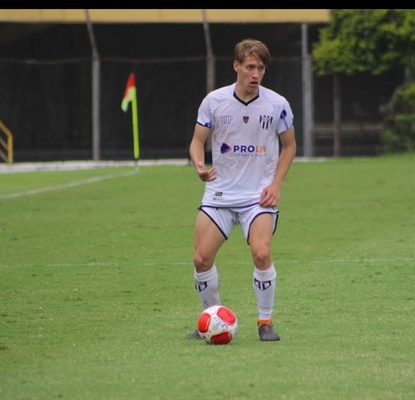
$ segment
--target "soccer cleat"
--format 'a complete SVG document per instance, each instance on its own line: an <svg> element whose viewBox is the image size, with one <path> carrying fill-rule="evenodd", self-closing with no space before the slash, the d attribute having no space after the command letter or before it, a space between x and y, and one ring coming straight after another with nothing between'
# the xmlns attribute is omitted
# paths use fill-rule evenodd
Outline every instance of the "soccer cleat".
<svg viewBox="0 0 415 400"><path fill-rule="evenodd" d="M265 321L258 320L258 328L259 336L261 341L278 341L280 340L280 336L276 333L273 327L271 320L263 320Z"/></svg>
<svg viewBox="0 0 415 400"><path fill-rule="evenodd" d="M184 337L187 339L201 339L201 335L200 337L198 330L196 330L194 331L189 333Z"/></svg>

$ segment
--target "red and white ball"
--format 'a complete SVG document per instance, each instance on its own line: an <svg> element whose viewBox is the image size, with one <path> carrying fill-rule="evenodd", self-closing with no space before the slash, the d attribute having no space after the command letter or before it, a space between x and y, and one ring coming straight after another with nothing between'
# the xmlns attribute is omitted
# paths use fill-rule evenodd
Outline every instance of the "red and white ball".
<svg viewBox="0 0 415 400"><path fill-rule="evenodd" d="M215 305L206 309L200 314L197 325L197 328L200 335L208 344L218 345L229 344L235 337L238 331L238 321L236 316L232 310L222 305Z"/></svg>

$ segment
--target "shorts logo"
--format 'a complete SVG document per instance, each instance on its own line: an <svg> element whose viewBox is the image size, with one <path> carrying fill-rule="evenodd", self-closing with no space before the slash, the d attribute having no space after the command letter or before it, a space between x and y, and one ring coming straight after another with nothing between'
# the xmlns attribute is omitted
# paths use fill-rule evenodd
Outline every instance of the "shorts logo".
<svg viewBox="0 0 415 400"><path fill-rule="evenodd" d="M273 120L273 117L271 116L262 115L261 117L260 115L259 121L262 127L262 129L268 129Z"/></svg>

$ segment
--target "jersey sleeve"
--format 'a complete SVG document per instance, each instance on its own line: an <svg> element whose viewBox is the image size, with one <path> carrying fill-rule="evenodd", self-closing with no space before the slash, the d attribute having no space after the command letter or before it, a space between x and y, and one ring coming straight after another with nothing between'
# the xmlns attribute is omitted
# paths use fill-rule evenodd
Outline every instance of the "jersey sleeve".
<svg viewBox="0 0 415 400"><path fill-rule="evenodd" d="M203 100L199 107L197 117L197 123L208 128L213 129L213 124L211 112L210 99L209 95L203 99Z"/></svg>
<svg viewBox="0 0 415 400"><path fill-rule="evenodd" d="M281 100L283 100L281 105L278 109L277 114L278 112L277 133L280 134L288 130L293 124L294 120L294 116L290 105L288 101L284 98Z"/></svg>

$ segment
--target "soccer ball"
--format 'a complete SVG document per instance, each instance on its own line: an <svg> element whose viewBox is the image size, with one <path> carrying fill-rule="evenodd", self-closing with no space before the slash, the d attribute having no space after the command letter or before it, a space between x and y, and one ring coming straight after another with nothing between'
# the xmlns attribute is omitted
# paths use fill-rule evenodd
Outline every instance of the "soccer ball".
<svg viewBox="0 0 415 400"><path fill-rule="evenodd" d="M204 310L200 315L198 320L197 327L200 336L206 343L216 345L221 345L230 343L234 338L238 330L238 321L236 316L232 310L222 305L215 305Z"/></svg>

